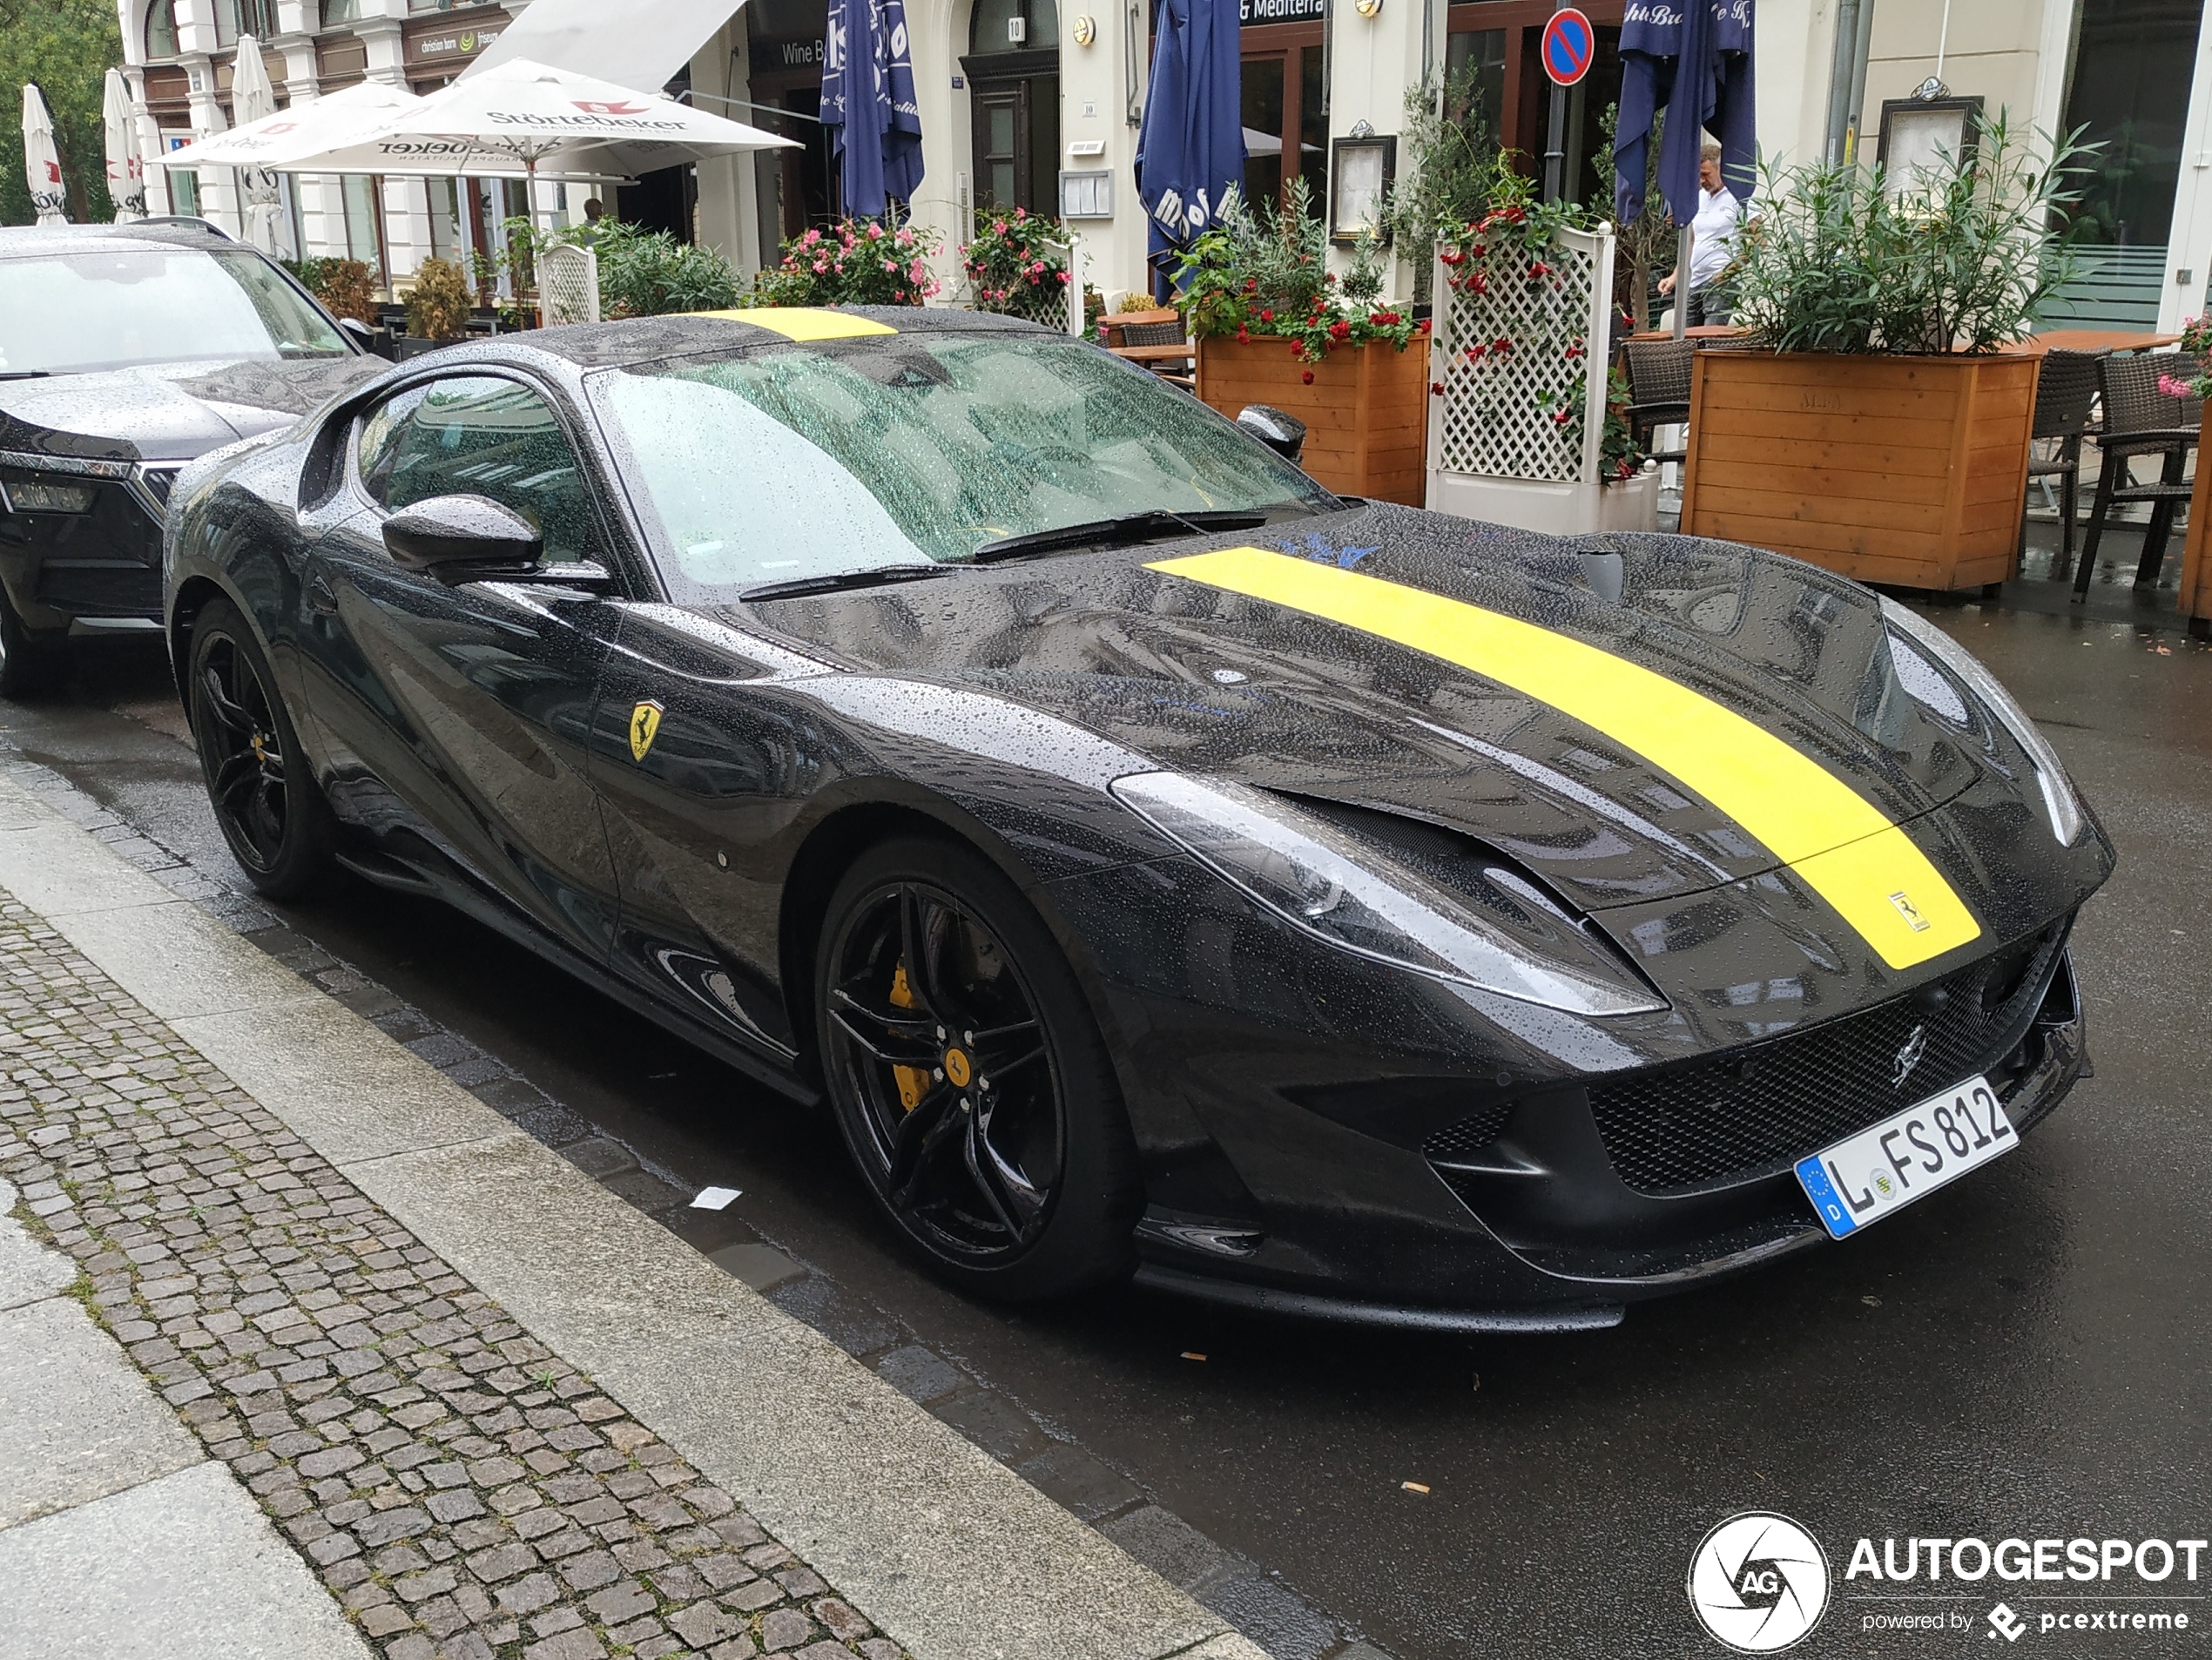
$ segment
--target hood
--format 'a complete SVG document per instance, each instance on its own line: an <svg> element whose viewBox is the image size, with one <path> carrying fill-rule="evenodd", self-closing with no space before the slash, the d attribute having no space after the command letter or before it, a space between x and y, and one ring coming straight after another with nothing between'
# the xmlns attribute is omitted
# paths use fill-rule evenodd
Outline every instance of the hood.
<svg viewBox="0 0 2212 1660"><path fill-rule="evenodd" d="M389 366L375 357L357 355L290 361L253 360L171 363L0 381L0 449L93 459L182 461L288 423L351 386Z"/></svg>
<svg viewBox="0 0 2212 1660"><path fill-rule="evenodd" d="M1843 781L1892 823L1906 823L1956 797L1981 773L1958 732L1931 720L1899 685L1875 597L1831 573L1743 546L1673 536L1618 536L1565 541L1402 508L1371 505L1292 525L1107 553L1058 556L921 583L768 602L750 607L750 617L855 667L965 684L1069 720L1177 771L1217 776L1345 807L1379 810L1476 838L1523 865L1586 912L1683 896L1774 870L1777 854L1606 726L1372 630L1148 568L1208 550L1247 545L1474 604L1561 636L1650 671L1743 718Z"/></svg>

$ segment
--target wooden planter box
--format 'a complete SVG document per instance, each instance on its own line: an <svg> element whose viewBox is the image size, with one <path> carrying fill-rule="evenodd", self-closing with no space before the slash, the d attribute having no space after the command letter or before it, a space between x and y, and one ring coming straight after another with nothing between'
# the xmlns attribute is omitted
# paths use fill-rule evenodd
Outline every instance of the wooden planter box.
<svg viewBox="0 0 2212 1660"><path fill-rule="evenodd" d="M1303 465L1308 473L1333 491L1418 506L1424 502L1429 358L1425 338L1417 335L1402 354L1386 346L1366 345L1333 351L1318 366L1299 361L1287 340L1266 337L1242 342L1219 335L1197 341L1196 390L1202 401L1232 419L1245 406L1257 403L1276 407L1307 423ZM1309 386L1302 377L1309 368L1315 377Z"/></svg>
<svg viewBox="0 0 2212 1660"><path fill-rule="evenodd" d="M2182 615L2191 619L2188 631L2202 638L2212 632L2212 402L2206 404L2197 456L2194 490L2189 505L2183 565L2180 582L2179 607Z"/></svg>
<svg viewBox="0 0 2212 1660"><path fill-rule="evenodd" d="M1797 557L1858 580L1924 589L1957 590L2000 582L2016 574L2040 358L2031 354L1894 357L1701 351L1695 356L1680 528L1684 533L1750 543Z"/></svg>

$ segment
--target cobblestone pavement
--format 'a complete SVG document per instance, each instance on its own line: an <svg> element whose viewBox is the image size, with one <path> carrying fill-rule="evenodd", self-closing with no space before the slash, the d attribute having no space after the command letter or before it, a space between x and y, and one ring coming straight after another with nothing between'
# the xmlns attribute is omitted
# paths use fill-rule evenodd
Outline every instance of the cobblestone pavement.
<svg viewBox="0 0 2212 1660"><path fill-rule="evenodd" d="M902 1652L666 1444L531 1336L21 905L0 894L0 1171L23 1191L21 1209L82 1267L78 1293L208 1448L248 1486L387 1660L584 1660L613 1656L903 1660Z"/></svg>

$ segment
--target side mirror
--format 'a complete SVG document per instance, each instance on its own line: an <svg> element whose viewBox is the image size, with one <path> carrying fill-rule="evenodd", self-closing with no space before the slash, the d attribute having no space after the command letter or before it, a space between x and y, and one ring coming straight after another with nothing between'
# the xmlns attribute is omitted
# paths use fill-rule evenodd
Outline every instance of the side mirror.
<svg viewBox="0 0 2212 1660"><path fill-rule="evenodd" d="M1308 429L1305 422L1272 406L1254 404L1244 407L1236 418L1236 425L1294 464L1299 463Z"/></svg>
<svg viewBox="0 0 2212 1660"><path fill-rule="evenodd" d="M391 360L394 356L388 334L381 329L372 327L354 318L342 317L337 320L340 328L367 352Z"/></svg>
<svg viewBox="0 0 2212 1660"><path fill-rule="evenodd" d="M409 569L422 570L451 585L492 577L527 574L536 568L543 551L543 537L529 523L508 508L483 496L466 494L434 497L417 503L385 521L381 532L385 547L395 562Z"/></svg>

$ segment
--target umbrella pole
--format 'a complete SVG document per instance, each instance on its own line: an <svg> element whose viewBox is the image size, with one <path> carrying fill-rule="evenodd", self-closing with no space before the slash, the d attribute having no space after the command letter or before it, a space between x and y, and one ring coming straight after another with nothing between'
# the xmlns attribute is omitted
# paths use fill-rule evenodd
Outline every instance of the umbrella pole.
<svg viewBox="0 0 2212 1660"><path fill-rule="evenodd" d="M1689 226L1685 226L1678 232L1675 282L1672 337L1677 341L1684 339L1689 294L1689 278L1694 233Z"/></svg>

